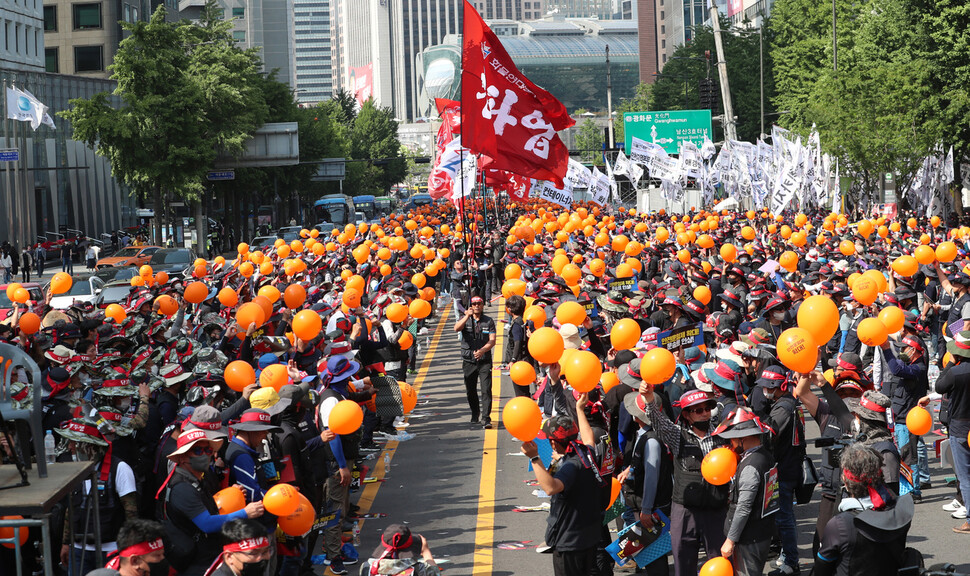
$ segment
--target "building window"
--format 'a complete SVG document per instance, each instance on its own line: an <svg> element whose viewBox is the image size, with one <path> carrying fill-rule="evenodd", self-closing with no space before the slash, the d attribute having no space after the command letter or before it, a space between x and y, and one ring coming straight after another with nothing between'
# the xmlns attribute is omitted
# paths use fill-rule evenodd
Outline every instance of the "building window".
<svg viewBox="0 0 970 576"><path fill-rule="evenodd" d="M59 71L58 48L45 48L45 63L46 71L50 73L58 73Z"/></svg>
<svg viewBox="0 0 970 576"><path fill-rule="evenodd" d="M96 29L102 28L102 9L100 3L88 3L84 4L73 4L73 26L75 30Z"/></svg>
<svg viewBox="0 0 970 576"><path fill-rule="evenodd" d="M666 48L666 44L665 39L662 39L661 42L661 48L664 49Z"/></svg>
<svg viewBox="0 0 970 576"><path fill-rule="evenodd" d="M666 33L665 29L665 25L661 25L661 34L665 34Z"/></svg>
<svg viewBox="0 0 970 576"><path fill-rule="evenodd" d="M233 39L238 42L245 42L246 38L246 34L245 31L233 31Z"/></svg>
<svg viewBox="0 0 970 576"><path fill-rule="evenodd" d="M243 7L235 7L237 8L232 8L232 17L235 18L241 18L239 19L245 18L245 8Z"/></svg>
<svg viewBox="0 0 970 576"><path fill-rule="evenodd" d="M98 72L104 70L103 55L103 46L99 45L95 46L74 46L75 72Z"/></svg>
<svg viewBox="0 0 970 576"><path fill-rule="evenodd" d="M45 32L48 31L57 32L57 5L46 5L43 7L44 13L44 28Z"/></svg>
<svg viewBox="0 0 970 576"><path fill-rule="evenodd" d="M665 12L663 11L661 11L661 20L664 20L665 18Z"/></svg>

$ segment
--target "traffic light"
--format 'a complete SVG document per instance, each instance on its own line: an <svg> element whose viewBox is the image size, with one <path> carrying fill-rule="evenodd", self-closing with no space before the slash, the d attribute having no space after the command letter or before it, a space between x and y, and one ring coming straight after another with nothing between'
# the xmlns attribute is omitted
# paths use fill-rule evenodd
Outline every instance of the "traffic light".
<svg viewBox="0 0 970 576"><path fill-rule="evenodd" d="M716 87L714 81L708 78L704 78L699 81L699 89L700 104L701 108L714 110L715 112L718 108L718 103Z"/></svg>

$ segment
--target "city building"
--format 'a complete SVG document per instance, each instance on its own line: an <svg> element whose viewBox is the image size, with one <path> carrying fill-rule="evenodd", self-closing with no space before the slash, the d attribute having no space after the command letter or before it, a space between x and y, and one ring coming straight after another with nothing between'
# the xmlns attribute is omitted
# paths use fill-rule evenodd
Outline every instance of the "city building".
<svg viewBox="0 0 970 576"><path fill-rule="evenodd" d="M602 20L606 20L613 19L617 11L617 4L619 3L614 0L547 0L546 5L546 15L563 18L594 18Z"/></svg>
<svg viewBox="0 0 970 576"><path fill-rule="evenodd" d="M534 83L546 89L562 102L570 113L583 108L597 113L606 110L606 47L609 46L613 105L617 106L622 100L633 96L640 78L639 71L640 62L637 23L631 20L547 19L533 22L488 22L495 31L502 30L501 39L503 45L520 70ZM434 116L434 98L460 99L460 37L451 34L440 44L427 48L418 55L418 68L422 71L421 90L416 96L418 115Z"/></svg>
<svg viewBox="0 0 970 576"><path fill-rule="evenodd" d="M28 123L6 120L0 123L0 147L19 149L19 161L0 162L0 242L8 241L17 246L32 245L39 240L56 239L56 234L69 230L79 230L94 238L137 223L136 200L127 189L113 178L109 162L84 143L72 139L71 125L55 113L69 107L69 99L88 98L99 92L113 92L116 82L100 78L64 75L41 72L25 72L3 67L0 74L18 87L27 89L49 108L57 130L42 125L34 132Z"/></svg>
<svg viewBox="0 0 970 576"><path fill-rule="evenodd" d="M295 35L294 62L296 97L302 103L313 104L330 99L335 89L332 50L331 9L331 0L294 0L294 29Z"/></svg>
<svg viewBox="0 0 970 576"><path fill-rule="evenodd" d="M472 5L484 20L505 20L526 21L540 19L545 16L545 0L470 0Z"/></svg>
<svg viewBox="0 0 970 576"><path fill-rule="evenodd" d="M120 22L146 21L150 18L151 0L121 0L113 3L101 0L82 2L72 2L65 0L47 0L43 6L43 44L45 68L48 72L98 78L109 78L108 68L118 50L124 35Z"/></svg>
<svg viewBox="0 0 970 576"><path fill-rule="evenodd" d="M732 25L754 28L760 28L765 17L769 15L775 0L728 0L726 12L731 21Z"/></svg>
<svg viewBox="0 0 970 576"><path fill-rule="evenodd" d="M43 27L44 23L44 12L41 0L26 0L22 2L14 0L1 0L0 5L0 18L4 40L0 48L0 67L13 70L36 71L43 71L44 67L43 51L44 47Z"/></svg>
<svg viewBox="0 0 970 576"><path fill-rule="evenodd" d="M461 33L462 0L439 0L431 3L426 0L335 0L336 7L333 49L335 84L356 95L360 103L372 97L379 106L392 108L397 118L407 121L422 117L416 110L415 98L420 90L419 73L415 65L417 55L427 47L441 43L447 35Z"/></svg>
<svg viewBox="0 0 970 576"><path fill-rule="evenodd" d="M276 79L293 87L295 86L294 0L217 0L218 6L222 9L224 18L232 18L234 26L232 33L235 40L245 49L256 47L260 49L260 56L263 62L263 70L267 73L276 71ZM182 19L198 20L207 0L180 0L179 5L179 12Z"/></svg>
<svg viewBox="0 0 970 576"><path fill-rule="evenodd" d="M639 44L639 75L642 83L652 83L656 73L661 69L664 58L661 47L666 48L665 23L659 19L660 14L664 13L664 0L633 0L631 8L631 19L636 21Z"/></svg>

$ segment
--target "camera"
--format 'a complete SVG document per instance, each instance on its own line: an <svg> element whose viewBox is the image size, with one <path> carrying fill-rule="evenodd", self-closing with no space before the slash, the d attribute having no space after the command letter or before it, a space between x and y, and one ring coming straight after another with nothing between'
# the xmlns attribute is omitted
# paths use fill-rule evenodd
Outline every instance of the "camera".
<svg viewBox="0 0 970 576"><path fill-rule="evenodd" d="M860 433L853 435L847 434L837 438L826 437L814 439L814 446L823 449L823 455L826 459L826 463L832 468L839 468L842 453L845 448L857 442L864 442L868 439L865 433Z"/></svg>

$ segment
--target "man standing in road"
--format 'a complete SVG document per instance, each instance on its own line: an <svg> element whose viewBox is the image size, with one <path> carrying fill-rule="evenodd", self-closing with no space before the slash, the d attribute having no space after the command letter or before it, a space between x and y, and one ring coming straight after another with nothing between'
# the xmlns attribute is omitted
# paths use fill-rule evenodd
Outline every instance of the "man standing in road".
<svg viewBox="0 0 970 576"><path fill-rule="evenodd" d="M577 441L579 430L572 417L564 414L545 420L538 437L550 440L554 459L548 471L538 455L538 449L534 441L522 443L521 450L531 461L539 487L551 496L550 516L545 536L546 545L552 548L554 576L586 576L596 573L596 553L603 527L603 516L609 497L609 484L600 478L591 447Z"/></svg>
<svg viewBox="0 0 970 576"><path fill-rule="evenodd" d="M20 256L21 260L21 272L22 282L30 282L30 276L32 265L32 259L31 254L28 248L25 245Z"/></svg>
<svg viewBox="0 0 970 576"><path fill-rule="evenodd" d="M34 251L34 261L36 268L38 278L41 278L43 276L46 258L46 250L42 244L38 243Z"/></svg>
<svg viewBox="0 0 970 576"><path fill-rule="evenodd" d="M496 326L494 320L483 314L484 300L481 296L475 295L471 298L469 310L454 324L454 331L462 334L462 353L463 373L467 397L471 413L471 424L477 426L480 422L486 430L492 427L490 416L492 404L491 385L492 350L496 341Z"/></svg>

